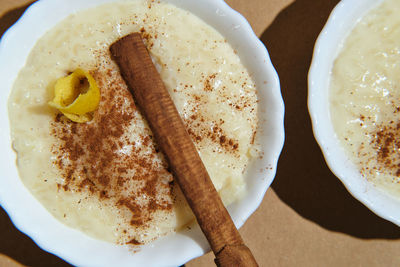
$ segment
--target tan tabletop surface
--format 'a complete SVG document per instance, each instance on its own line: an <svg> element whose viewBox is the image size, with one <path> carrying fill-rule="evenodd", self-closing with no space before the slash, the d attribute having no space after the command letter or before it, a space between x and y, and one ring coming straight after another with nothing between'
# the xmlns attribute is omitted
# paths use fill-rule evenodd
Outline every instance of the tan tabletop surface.
<svg viewBox="0 0 400 267"><path fill-rule="evenodd" d="M340 1L334 0L227 0L228 4L245 16L268 49L273 63L280 77L283 97L286 105L286 116L285 121L286 139L273 186L267 192L262 204L241 229L240 232L261 266L400 266L400 228L376 216L351 196L327 167L313 136L307 108L307 75L315 41L333 7ZM4 211L0 208L0 266L12 266L14 261L31 266L61 266L67 264L57 257L43 251L30 239L15 228ZM0 30L1 34L19 18L31 1L27 0L0 0ZM201 266L213 266L213 255L209 254L185 264L190 267Z"/></svg>

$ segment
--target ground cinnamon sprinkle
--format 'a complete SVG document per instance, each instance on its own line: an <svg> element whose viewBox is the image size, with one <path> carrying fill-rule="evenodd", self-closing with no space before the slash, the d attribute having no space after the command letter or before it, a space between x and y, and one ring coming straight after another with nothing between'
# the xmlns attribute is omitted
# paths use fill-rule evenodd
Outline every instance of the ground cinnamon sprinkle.
<svg viewBox="0 0 400 267"><path fill-rule="evenodd" d="M365 124L375 124L374 128L367 133L371 138L370 144L361 143L359 146L357 155L360 159L361 167L362 165L361 172L368 177L372 177L377 174L386 173L400 179L400 159L399 155L400 143L400 122L397 123L392 120L384 123L376 123L375 119L368 116L360 115L359 118L361 128ZM367 151L369 147L373 149L374 154ZM398 113L397 107L394 108L394 113ZM349 139L345 138L346 141L353 145Z"/></svg>
<svg viewBox="0 0 400 267"><path fill-rule="evenodd" d="M210 75L205 79L204 84L204 90L207 91L212 91L213 89L212 83L216 77L217 74L215 73Z"/></svg>
<svg viewBox="0 0 400 267"><path fill-rule="evenodd" d="M127 241L127 244L138 245L142 244L141 243L135 239L131 239L128 243Z"/></svg>
<svg viewBox="0 0 400 267"><path fill-rule="evenodd" d="M93 120L88 123L74 123L58 113L52 124L52 134L60 141L51 149L56 158L54 164L60 169L65 181L58 185L59 190L75 192L84 192L99 199L107 199L114 202L115 206L131 213L130 226L135 227L146 227L152 219L152 215L159 210L172 211L173 198L171 185L172 175L168 172L166 162L159 162L155 159L158 152L152 140L151 132L147 131L147 135L141 135L139 140L129 140L129 129L140 118L131 95L122 81L122 78L111 70L96 69L91 72L99 86L101 93L101 99L98 110L94 114ZM139 244L139 240L131 239L130 244Z"/></svg>
<svg viewBox="0 0 400 267"><path fill-rule="evenodd" d="M373 139L371 143L376 151L377 155L377 160L378 164L377 168L383 168L391 172L391 174L397 177L400 177L400 162L399 158L400 140L400 123L395 124L393 123L386 125L384 125L378 128L379 130L373 134Z"/></svg>

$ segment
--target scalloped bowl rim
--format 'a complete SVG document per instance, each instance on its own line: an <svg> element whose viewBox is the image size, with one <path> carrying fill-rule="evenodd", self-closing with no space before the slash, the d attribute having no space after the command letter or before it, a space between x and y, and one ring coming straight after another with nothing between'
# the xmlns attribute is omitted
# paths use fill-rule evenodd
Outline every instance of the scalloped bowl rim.
<svg viewBox="0 0 400 267"><path fill-rule="evenodd" d="M117 265L178 266L209 251L209 246L198 226L159 239L141 248L139 252L133 253L127 248L94 239L66 226L54 218L31 194L19 178L15 164L16 156L11 147L10 133L7 106L8 95L19 69L23 66L28 55L36 40L59 21L75 11L104 3L119 0L40 0L29 7L20 20L3 35L0 45L0 76L3 88L0 92L1 109L0 116L0 146L3 150L0 154L0 169L6 170L0 180L0 203L9 215L16 227L29 236L43 249L60 257L74 265L97 266ZM252 75L259 90L261 120L259 138L265 154L250 167L247 176L252 177L248 182L248 195L238 203L229 206L228 209L237 227L241 226L260 204L266 191L274 179L278 159L284 143L284 129L283 124L284 106L280 90L279 78L270 60L267 50L254 33L245 18L231 8L222 0L169 0L166 1L193 13L214 27L228 40Z"/></svg>
<svg viewBox="0 0 400 267"><path fill-rule="evenodd" d="M366 13L380 4L384 0L366 0L362 1L354 0L342 0L333 10L326 24L318 38L315 45L313 57L308 78L308 106L312 122L314 135L322 151L328 165L331 170L342 182L350 193L357 199L379 216L400 226L400 200L386 193L365 179L358 170L355 164L353 164L342 147L334 131L331 121L329 109L328 94L330 79L330 72L335 59L340 51L344 41L355 25Z"/></svg>

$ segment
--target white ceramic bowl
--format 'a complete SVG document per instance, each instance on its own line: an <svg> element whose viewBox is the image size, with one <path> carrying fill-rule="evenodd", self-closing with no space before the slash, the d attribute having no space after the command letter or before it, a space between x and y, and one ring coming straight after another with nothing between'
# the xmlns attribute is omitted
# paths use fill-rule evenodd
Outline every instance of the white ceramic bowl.
<svg viewBox="0 0 400 267"><path fill-rule="evenodd" d="M96 240L64 225L51 216L30 193L19 179L15 162L17 157L11 147L7 106L8 95L18 72L23 66L30 51L39 37L70 13L114 0L42 0L32 5L18 22L3 36L0 46L0 77L2 90L0 92L0 168L2 172L0 182L0 202L18 228L32 238L41 248L55 254L74 265L95 266L178 266L208 251L209 247L199 228L181 232L160 239L141 248L140 252L133 253L124 247ZM263 158L258 160L248 169L248 196L240 202L229 206L228 209L237 227L241 226L260 204L264 195L274 178L277 161L283 145L284 136L283 123L284 108L281 96L278 77L272 65L267 51L264 46L258 39L245 19L221 0L168 0L172 4L190 11L211 25L226 37L228 41L238 53L242 61L254 78L259 91L260 105L260 128L259 135L264 153Z"/></svg>
<svg viewBox="0 0 400 267"><path fill-rule="evenodd" d="M333 11L326 25L320 35L316 43L312 62L308 78L309 86L308 105L310 114L312 119L314 135L324 154L327 163L332 171L343 183L353 196L378 215L400 226L400 200L393 197L385 193L361 176L359 171L346 155L334 131L331 121L329 109L329 88L332 66L346 38L359 20L369 11L382 3L382 0L342 0Z"/></svg>

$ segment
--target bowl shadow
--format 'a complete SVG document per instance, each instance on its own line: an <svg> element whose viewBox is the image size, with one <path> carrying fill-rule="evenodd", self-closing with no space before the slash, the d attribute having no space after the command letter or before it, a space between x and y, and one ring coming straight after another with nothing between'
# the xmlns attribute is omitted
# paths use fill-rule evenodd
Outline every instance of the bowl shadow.
<svg viewBox="0 0 400 267"><path fill-rule="evenodd" d="M13 24L17 22L17 21L23 14L29 6L35 2L36 1L34 1L29 2L29 3L11 10L4 14L0 17L0 36L4 36L3 35Z"/></svg>
<svg viewBox="0 0 400 267"><path fill-rule="evenodd" d="M5 242L0 242L0 254L4 254L13 259L21 264L28 266L71 266L61 259L54 255L46 252L37 246L34 241L24 234L17 229L12 223L7 214L4 210L0 208L0 235Z"/></svg>
<svg viewBox="0 0 400 267"><path fill-rule="evenodd" d="M390 222L380 218L351 196L339 179L335 177L327 166L319 147L313 136L312 127L307 107L307 76L312 57L314 45L317 38L338 0L317 1L313 0L297 0L280 12L274 21L264 32L260 38L268 49L273 63L280 77L282 94L284 99L286 109L285 126L286 142L279 161L277 173L272 187L282 201L287 204L300 215L307 219L316 223L328 230L340 232L356 237L366 239L400 239L400 228Z"/></svg>

